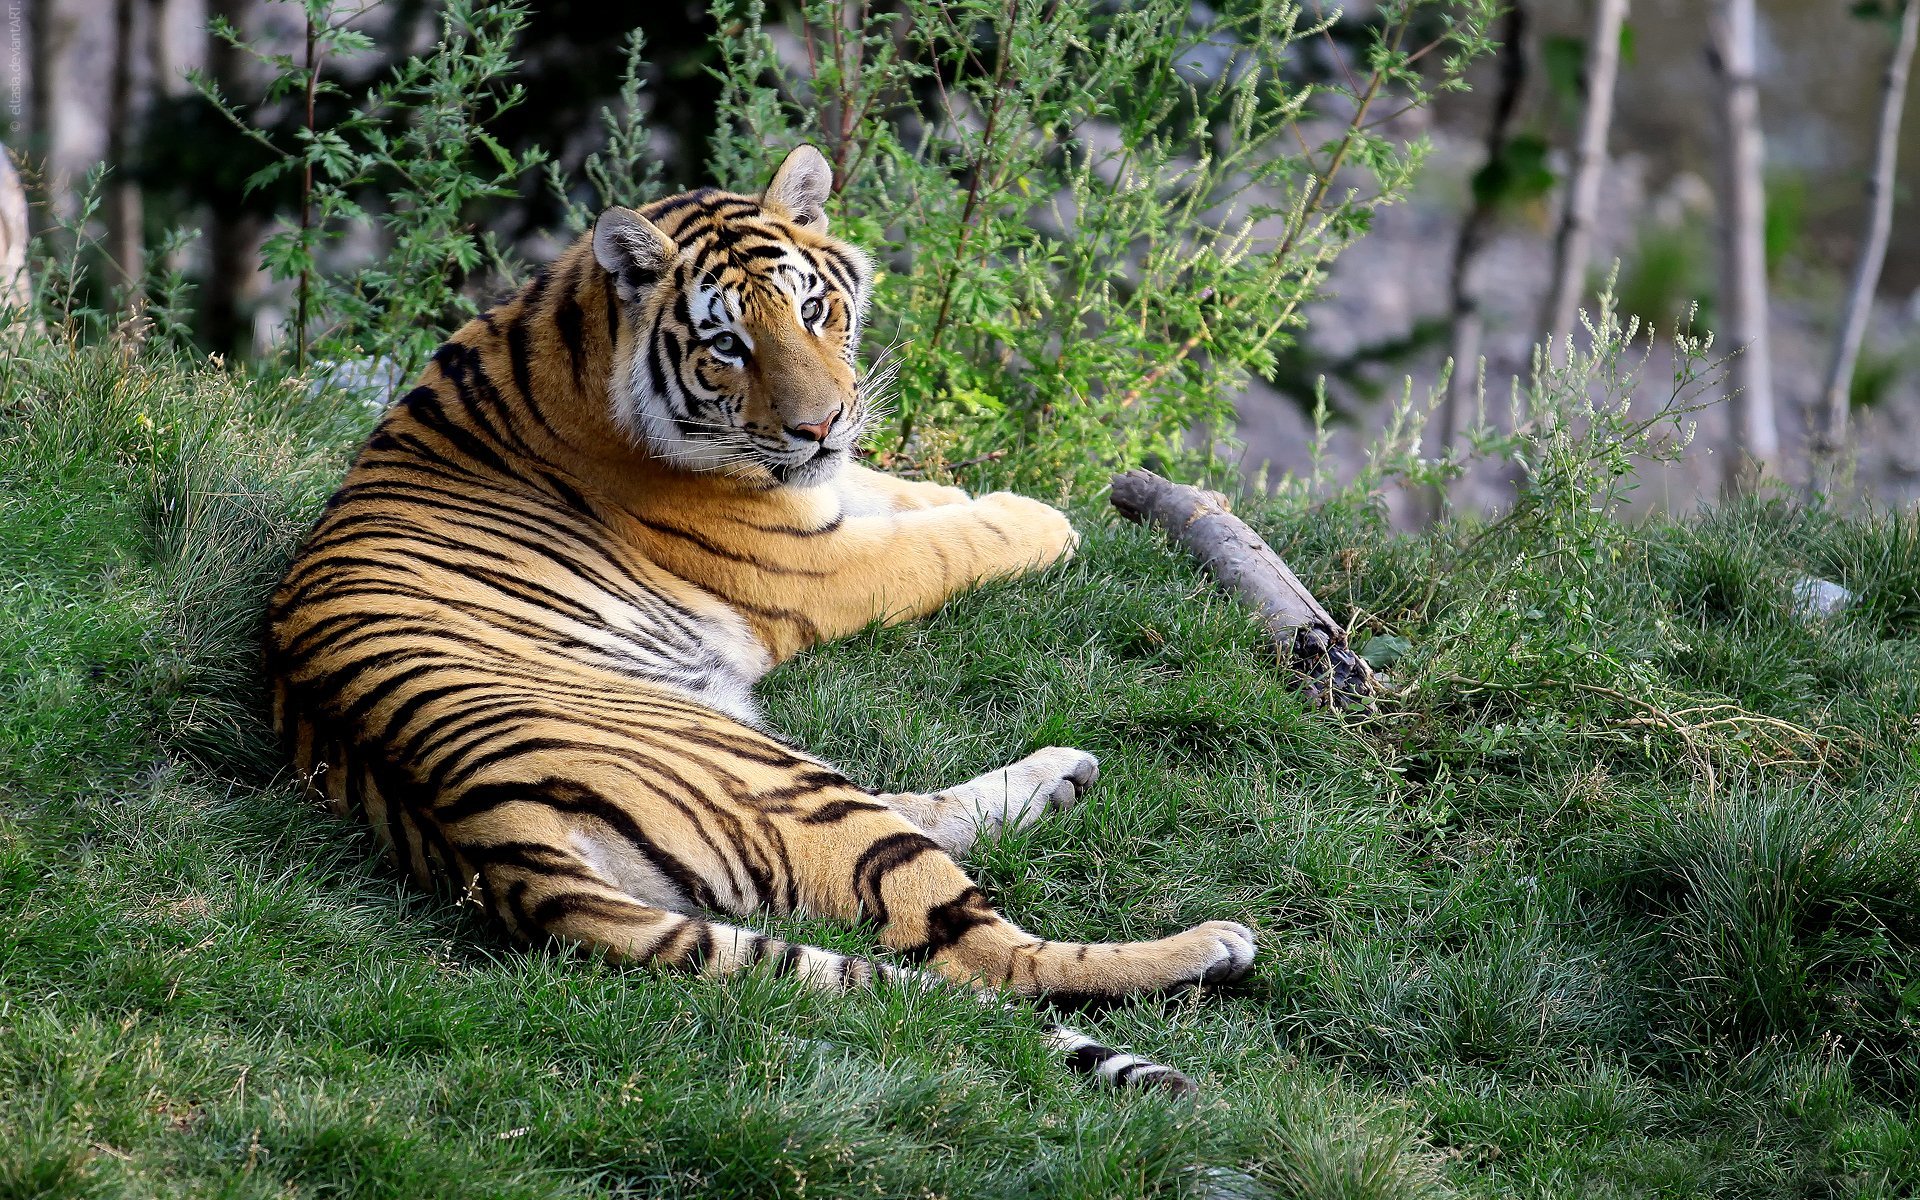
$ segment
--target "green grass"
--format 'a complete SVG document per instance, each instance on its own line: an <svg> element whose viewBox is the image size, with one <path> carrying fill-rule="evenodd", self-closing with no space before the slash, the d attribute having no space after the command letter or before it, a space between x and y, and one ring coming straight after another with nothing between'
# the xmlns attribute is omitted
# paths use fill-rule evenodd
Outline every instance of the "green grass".
<svg viewBox="0 0 1920 1200"><path fill-rule="evenodd" d="M774 723L863 780L896 789L952 782L1051 742L1100 754L1104 780L1081 807L979 850L971 865L1015 919L1054 938L1139 938L1212 917L1246 920L1264 939L1256 973L1242 985L1075 1015L1085 1029L1189 1070L1207 1089L1198 1105L1094 1091L1057 1069L1036 1040L1041 1017L940 996L821 997L764 977L702 983L508 947L458 904L402 888L359 831L304 803L284 778L260 723L251 633L263 592L370 417L216 372L49 352L0 371L0 1196L1202 1196L1906 1196L1920 1188L1920 521L1756 505L1523 562L1529 534L1394 539L1363 504L1250 514L1338 614L1410 642L1391 697L1366 716L1304 710L1250 621L1153 535L1083 509L1084 551L1066 568L960 599L932 620L861 635L783 668L764 689ZM1811 626L1788 616L1792 582L1804 570L1841 581L1862 597L1849 613ZM839 947L872 949L868 935L810 923L799 931Z"/></svg>

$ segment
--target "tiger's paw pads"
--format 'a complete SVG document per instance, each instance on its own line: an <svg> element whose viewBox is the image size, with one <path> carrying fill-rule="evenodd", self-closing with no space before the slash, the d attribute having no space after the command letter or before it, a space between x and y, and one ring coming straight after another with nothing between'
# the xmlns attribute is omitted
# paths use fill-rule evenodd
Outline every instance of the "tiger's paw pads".
<svg viewBox="0 0 1920 1200"><path fill-rule="evenodd" d="M1202 976L1201 982L1208 984L1231 982L1244 977L1251 969L1256 951L1255 937L1251 929L1237 922L1213 921L1199 927L1216 937L1221 954Z"/></svg>

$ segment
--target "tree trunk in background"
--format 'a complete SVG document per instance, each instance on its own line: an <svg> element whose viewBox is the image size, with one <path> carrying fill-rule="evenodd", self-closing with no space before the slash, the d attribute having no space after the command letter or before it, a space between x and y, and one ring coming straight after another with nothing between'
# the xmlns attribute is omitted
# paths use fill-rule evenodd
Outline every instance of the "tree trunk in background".
<svg viewBox="0 0 1920 1200"><path fill-rule="evenodd" d="M24 190L6 147L0 145L0 315L0 336L10 340L15 333L29 327L33 299L31 279L27 271L28 247L31 235L28 225L28 206Z"/></svg>
<svg viewBox="0 0 1920 1200"><path fill-rule="evenodd" d="M132 291L144 274L143 214L139 186L130 176L128 167L136 133L137 109L135 98L136 61L146 48L137 35L136 0L115 0L111 87L108 114L107 162L113 173L107 183L104 212L107 229L106 250L116 264L128 289L129 313L138 309L138 298Z"/></svg>
<svg viewBox="0 0 1920 1200"><path fill-rule="evenodd" d="M1756 77L1756 16L1753 0L1712 0L1710 61L1718 78L1722 129L1721 164L1721 303L1724 308L1717 348L1736 353L1729 364L1728 389L1733 429L1722 489L1732 495L1749 493L1776 465L1779 443L1769 356L1763 148Z"/></svg>
<svg viewBox="0 0 1920 1200"><path fill-rule="evenodd" d="M1479 299L1471 284L1471 275L1493 225L1495 198L1476 185L1471 206L1461 226L1452 261L1450 280L1451 352L1454 366L1439 414L1436 448L1443 453L1453 446L1464 425L1466 408L1478 399L1480 349L1484 326ZM1527 73L1525 51L1526 13L1517 2L1507 11L1500 34L1499 79L1486 140L1486 164L1496 164L1504 152ZM1438 520L1446 500L1439 488L1426 498L1424 516L1427 525Z"/></svg>
<svg viewBox="0 0 1920 1200"><path fill-rule="evenodd" d="M55 103L63 73L62 68L78 33L76 15L52 0L37 0L34 11L35 39L31 74L30 121L28 173L45 201L45 208L35 220L37 230L43 230L57 217L66 216L72 209L71 198L63 188L58 152L63 116L62 105Z"/></svg>
<svg viewBox="0 0 1920 1200"><path fill-rule="evenodd" d="M17 52L17 57L8 65L19 73L8 83L5 98L10 105L17 102L21 107L9 111L3 138L20 165L29 164L42 145L43 75L38 59L40 33L45 21L45 0L26 0L9 15L18 17L18 44L8 49Z"/></svg>
<svg viewBox="0 0 1920 1200"><path fill-rule="evenodd" d="M1577 323L1579 303L1584 294L1602 169L1605 165L1619 60L1622 29L1629 0L1594 0L1594 19L1586 54L1585 75L1586 101L1562 218L1556 237L1551 289L1543 312L1542 336L1550 361L1557 366L1565 361L1568 341Z"/></svg>
<svg viewBox="0 0 1920 1200"><path fill-rule="evenodd" d="M245 210L239 193L224 193L210 197L211 218L207 236L207 269L198 294L202 336L210 347L223 354L244 354L252 349L252 331L247 310L259 278L258 252L261 235L260 218ZM206 43L206 71L230 95L250 95L250 84L243 79L246 63L240 54L222 40L208 35ZM210 0L207 16L224 18L242 31L250 28L248 0Z"/></svg>
<svg viewBox="0 0 1920 1200"><path fill-rule="evenodd" d="M1860 252L1818 412L1810 414L1813 435L1809 493L1832 485L1846 438L1852 379L1869 320L1890 237L1895 199L1895 172L1901 123L1910 69L1920 35L1920 0L1906 0L1898 39L1883 80L1876 145L1868 185L1869 227Z"/></svg>

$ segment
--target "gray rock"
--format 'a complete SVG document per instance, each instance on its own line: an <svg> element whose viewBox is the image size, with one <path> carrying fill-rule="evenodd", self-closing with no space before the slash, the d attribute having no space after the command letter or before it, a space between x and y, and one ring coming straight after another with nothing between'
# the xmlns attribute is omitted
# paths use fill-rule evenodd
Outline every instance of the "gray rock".
<svg viewBox="0 0 1920 1200"><path fill-rule="evenodd" d="M405 383L399 365L390 356L315 363L315 376L308 388L308 395L315 396L326 390L344 391L375 410L386 408Z"/></svg>
<svg viewBox="0 0 1920 1200"><path fill-rule="evenodd" d="M1839 584L1815 577L1804 577L1796 582L1793 591L1795 615L1804 620L1816 620L1828 618L1848 608L1856 598L1854 593Z"/></svg>

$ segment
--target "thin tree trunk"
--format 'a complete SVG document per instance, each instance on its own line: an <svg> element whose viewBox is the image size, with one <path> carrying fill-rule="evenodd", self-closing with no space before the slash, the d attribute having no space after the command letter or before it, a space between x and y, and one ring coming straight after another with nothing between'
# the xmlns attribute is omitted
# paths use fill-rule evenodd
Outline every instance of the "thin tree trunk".
<svg viewBox="0 0 1920 1200"><path fill-rule="evenodd" d="M28 269L28 251L31 235L28 225L28 205L23 187L6 146L0 144L0 347L8 344L17 336L33 328L33 291Z"/></svg>
<svg viewBox="0 0 1920 1200"><path fill-rule="evenodd" d="M1909 75L1920 33L1920 0L1906 0L1898 38L1883 80L1875 154L1868 185L1869 225L1856 266L1841 328L1838 333L1819 411L1813 415L1814 434L1809 490L1831 483L1846 436L1852 379L1866 330L1889 242L1895 198L1895 172L1901 123Z"/></svg>
<svg viewBox="0 0 1920 1200"><path fill-rule="evenodd" d="M144 273L143 219L140 189L131 176L130 167L137 114L135 98L135 57L145 49L136 43L136 0L116 0L111 88L108 116L108 163L113 172L106 199L107 250L117 266L128 289L127 300L130 315L140 307L136 289Z"/></svg>
<svg viewBox="0 0 1920 1200"><path fill-rule="evenodd" d="M1556 237L1552 285L1543 315L1543 337L1551 363L1564 363L1568 339L1574 330L1587 274L1602 170L1605 165L1619 61L1621 34L1629 0L1594 0L1594 18L1587 51L1585 74L1586 101L1562 220Z"/></svg>
<svg viewBox="0 0 1920 1200"><path fill-rule="evenodd" d="M1443 452L1452 447L1461 432L1467 408L1477 394L1484 322L1479 298L1471 284L1471 275L1494 223L1494 199L1476 186L1472 204L1464 220L1454 250L1450 276L1451 350L1454 364L1439 416L1438 449ZM1497 163L1504 152L1528 70L1525 55L1526 12L1517 2L1507 12L1500 37L1499 78L1486 139L1486 163ZM1437 488L1426 500L1426 523L1439 519L1446 498Z"/></svg>
<svg viewBox="0 0 1920 1200"><path fill-rule="evenodd" d="M1722 126L1721 259L1722 347L1735 353L1729 365L1728 387L1733 427L1723 489L1734 496L1752 491L1761 478L1777 468L1779 443L1769 359L1767 277L1764 234L1763 147L1756 76L1756 14L1753 0L1712 0L1710 61L1718 77Z"/></svg>
<svg viewBox="0 0 1920 1200"><path fill-rule="evenodd" d="M48 164L51 136L48 99L48 73L51 61L50 0L28 0L25 10L26 26L23 35L23 67L26 73L26 112L13 123L11 136L24 164L39 160L41 165L36 185L44 197L51 192ZM39 212L29 211L29 229L36 234L44 228L47 218L46 205Z"/></svg>
<svg viewBox="0 0 1920 1200"><path fill-rule="evenodd" d="M9 6L10 32L16 40L8 48L12 58L9 64L12 74L3 93L8 106L4 139L23 163L41 152L45 141L41 127L44 80L44 72L38 58L41 45L41 33L46 17L43 0L26 0Z"/></svg>
<svg viewBox="0 0 1920 1200"><path fill-rule="evenodd" d="M316 128L315 110L319 67L316 57L316 23L310 12L305 21L304 62L305 128L310 139L314 135ZM310 294L312 275L310 267L303 266L296 283L294 332L296 369L304 369L306 365ZM312 247L308 237L312 224L313 164L309 159L303 167L299 226L303 251L311 256Z"/></svg>
<svg viewBox="0 0 1920 1200"><path fill-rule="evenodd" d="M258 280L258 252L261 235L259 216L249 210L240 187L222 187L211 191L207 198L209 221L205 278L200 281L197 306L204 343L223 354L244 354L253 350L253 333L247 319ZM255 84L247 75L247 60L223 40L208 33L206 40L206 70L228 95L247 95ZM251 29L249 0L211 0L207 16L223 18L239 29Z"/></svg>

